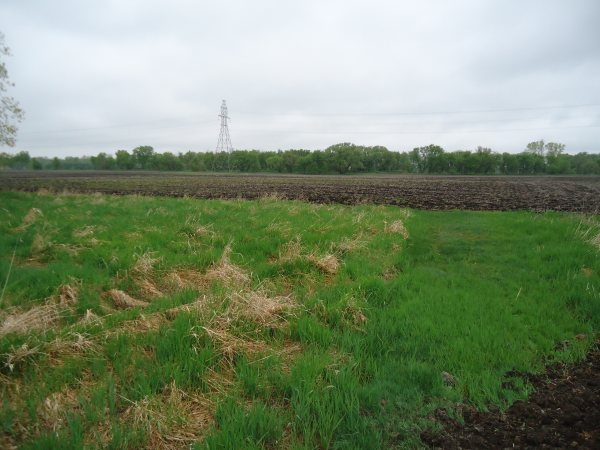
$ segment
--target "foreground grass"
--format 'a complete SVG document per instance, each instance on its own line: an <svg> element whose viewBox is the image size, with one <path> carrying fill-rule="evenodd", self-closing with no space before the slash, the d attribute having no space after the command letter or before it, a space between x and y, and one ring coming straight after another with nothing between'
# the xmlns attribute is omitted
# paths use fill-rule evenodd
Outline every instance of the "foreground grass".
<svg viewBox="0 0 600 450"><path fill-rule="evenodd" d="M557 214L408 211L390 207L319 205L281 201L274 196L255 202L85 195L42 196L20 193L2 193L0 215L0 282L11 272L0 308L1 446L31 448L258 448L383 448L419 446L418 431L433 408L465 402L484 409L490 402L503 408L527 395L529 387L518 379L503 389L506 371L541 371L545 354L566 360L582 356L600 324L599 269L596 219ZM442 370L454 376L454 385L443 382ZM556 345L568 338L573 345Z"/></svg>

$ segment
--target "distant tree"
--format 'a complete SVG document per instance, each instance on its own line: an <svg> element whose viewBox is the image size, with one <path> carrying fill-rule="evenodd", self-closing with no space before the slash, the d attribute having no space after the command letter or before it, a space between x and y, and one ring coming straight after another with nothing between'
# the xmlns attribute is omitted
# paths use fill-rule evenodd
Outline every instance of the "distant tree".
<svg viewBox="0 0 600 450"><path fill-rule="evenodd" d="M544 140L539 141L532 142L528 144L524 152L540 156L545 156L545 144Z"/></svg>
<svg viewBox="0 0 600 450"><path fill-rule="evenodd" d="M276 156L269 157L266 161L267 167L269 170L277 172L282 172L283 168L282 162L282 158L280 156L276 155Z"/></svg>
<svg viewBox="0 0 600 450"><path fill-rule="evenodd" d="M117 150L116 155L116 164L119 169L125 170L129 170L133 169L135 164L135 160L134 156L129 154L127 150Z"/></svg>
<svg viewBox="0 0 600 450"><path fill-rule="evenodd" d="M0 146L7 145L11 147L15 146L18 128L15 123L19 123L23 119L24 111L19 107L19 103L11 97L0 95ZM0 60L0 94L7 91L7 87L14 87L14 83L9 82L7 70L4 62ZM10 49L4 45L4 35L0 32L0 55L11 56Z"/></svg>
<svg viewBox="0 0 600 450"><path fill-rule="evenodd" d="M414 148L413 150L408 153L409 159L414 168L417 173L424 173L425 169L425 162L421 155L420 151L419 153L419 148Z"/></svg>
<svg viewBox="0 0 600 450"><path fill-rule="evenodd" d="M52 169L55 170L59 170L61 167L61 163L58 157L54 157L51 164L52 164Z"/></svg>
<svg viewBox="0 0 600 450"><path fill-rule="evenodd" d="M42 170L43 168L42 164L38 159L34 158L31 161L33 170Z"/></svg>
<svg viewBox="0 0 600 450"><path fill-rule="evenodd" d="M257 152L253 151L233 151L232 159L235 169L241 172L258 172L260 169L260 161Z"/></svg>
<svg viewBox="0 0 600 450"><path fill-rule="evenodd" d="M549 157L556 157L562 154L563 154L565 148L565 144L556 143L552 142L550 142L545 145L546 156Z"/></svg>
<svg viewBox="0 0 600 450"><path fill-rule="evenodd" d="M9 162L9 166L16 169L26 169L29 165L31 161L31 158L28 152L22 151L12 157Z"/></svg>
<svg viewBox="0 0 600 450"><path fill-rule="evenodd" d="M133 154L135 158L140 165L142 169L146 169L149 160L155 153L153 147L149 146L139 146L133 150Z"/></svg>
<svg viewBox="0 0 600 450"><path fill-rule="evenodd" d="M112 156L105 153L100 153L95 157L91 157L91 161L94 169L99 170L110 170L114 169L116 165L116 161Z"/></svg>

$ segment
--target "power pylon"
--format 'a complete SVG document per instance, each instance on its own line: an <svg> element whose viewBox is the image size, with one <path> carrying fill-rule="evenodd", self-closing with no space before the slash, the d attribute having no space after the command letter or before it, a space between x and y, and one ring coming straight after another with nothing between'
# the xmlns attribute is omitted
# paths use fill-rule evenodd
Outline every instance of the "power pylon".
<svg viewBox="0 0 600 450"><path fill-rule="evenodd" d="M220 133L217 145L216 152L217 153L225 151L229 152L231 154L233 150L229 133L228 126L228 120L230 120L228 116L228 109L226 105L226 101L223 100L221 108L221 113L219 116L221 119L221 124Z"/></svg>

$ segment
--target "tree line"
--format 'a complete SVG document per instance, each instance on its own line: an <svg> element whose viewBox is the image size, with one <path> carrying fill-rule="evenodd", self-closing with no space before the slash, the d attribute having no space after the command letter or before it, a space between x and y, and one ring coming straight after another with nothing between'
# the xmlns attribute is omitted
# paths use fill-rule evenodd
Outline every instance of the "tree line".
<svg viewBox="0 0 600 450"><path fill-rule="evenodd" d="M455 175L500 174L528 175L537 174L600 174L600 154L581 153L574 155L564 154L565 144L541 141L529 143L523 152L515 154L494 152L489 148L479 146L474 150L460 150L449 152L434 144L415 148L409 152L393 152L382 146L360 146L349 143L342 143L331 146L324 150L292 150L278 151L236 150L231 153L191 152L174 154L170 152L158 153L150 146L141 146L130 151L118 150L114 156L103 152L91 157L46 158L42 157L33 158L26 152L20 152L14 155L0 152L0 169L27 170L150 170L166 171L261 172L313 174L340 174L377 172L387 173L451 174Z"/></svg>

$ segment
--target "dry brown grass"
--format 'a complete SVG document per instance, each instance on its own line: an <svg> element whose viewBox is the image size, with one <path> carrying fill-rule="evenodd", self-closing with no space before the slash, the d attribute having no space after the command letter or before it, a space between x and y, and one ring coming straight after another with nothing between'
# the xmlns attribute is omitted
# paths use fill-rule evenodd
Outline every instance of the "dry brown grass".
<svg viewBox="0 0 600 450"><path fill-rule="evenodd" d="M287 222L278 222L272 221L265 229L266 231L271 232L275 232L279 233L282 237L286 237L290 235L293 231L291 225Z"/></svg>
<svg viewBox="0 0 600 450"><path fill-rule="evenodd" d="M402 221L403 220L397 220L389 224L386 222L384 222L385 224L384 232L387 234L401 234L407 240L410 236Z"/></svg>
<svg viewBox="0 0 600 450"><path fill-rule="evenodd" d="M161 395L150 396L132 404L120 417L123 422L130 423L136 428L144 428L148 439L146 448L160 450L171 450L189 448L191 444L202 440L204 434L214 421L211 411L215 409L213 402L205 396L186 392L180 389L173 382L166 387Z"/></svg>
<svg viewBox="0 0 600 450"><path fill-rule="evenodd" d="M147 316L141 313L138 319L126 321L121 323L116 327L110 330L107 330L106 334L109 335L121 333L136 334L145 333L151 331L158 331L161 325L166 321L164 313L156 313Z"/></svg>
<svg viewBox="0 0 600 450"><path fill-rule="evenodd" d="M335 275L340 266L338 256L334 253L328 253L321 257L314 254L309 256L309 261L316 267L320 270L328 274Z"/></svg>
<svg viewBox="0 0 600 450"><path fill-rule="evenodd" d="M291 296L269 296L267 292L261 291L249 291L247 292L232 293L231 297L232 303L231 307L237 309L237 313L242 316L253 321L261 326L276 326L282 321L286 322L284 316L290 313L298 306Z"/></svg>
<svg viewBox="0 0 600 450"><path fill-rule="evenodd" d="M44 217L44 216L41 210L37 208L31 208L27 214L24 217L20 226L17 227L11 230L17 232L21 232L25 230L30 226L36 222L39 217Z"/></svg>
<svg viewBox="0 0 600 450"><path fill-rule="evenodd" d="M296 238L291 240L287 243L282 246L279 250L279 261L288 262L292 262L302 258L302 254L303 248L301 242L301 235L297 235Z"/></svg>
<svg viewBox="0 0 600 450"><path fill-rule="evenodd" d="M340 243L335 245L338 250L344 253L354 252L360 249L364 248L368 245L368 241L362 238L364 234L360 233L349 238L345 236Z"/></svg>
<svg viewBox="0 0 600 450"><path fill-rule="evenodd" d="M30 254L32 258L34 258L40 255L47 249L53 245L53 243L50 239L50 233L37 233L34 238L33 242L32 242Z"/></svg>
<svg viewBox="0 0 600 450"><path fill-rule="evenodd" d="M155 258L154 256L159 252L151 252L148 250L141 255L134 254L135 263L131 265L131 271L136 272L139 274L146 275L150 273L154 269L154 265L161 261L162 261L162 257Z"/></svg>
<svg viewBox="0 0 600 450"><path fill-rule="evenodd" d="M95 230L99 227L93 225L91 226L87 226L81 227L73 231L73 234L72 234L74 238L81 238L93 235Z"/></svg>
<svg viewBox="0 0 600 450"><path fill-rule="evenodd" d="M263 202L269 203L272 202L276 202L287 199L285 195L278 192L273 192L269 194L264 194L259 200Z"/></svg>
<svg viewBox="0 0 600 450"><path fill-rule="evenodd" d="M0 337L13 333L18 334L25 334L32 330L44 331L53 327L59 322L62 316L63 308L52 301L49 301L43 305L35 306L26 312L16 311L6 316L0 326Z"/></svg>
<svg viewBox="0 0 600 450"><path fill-rule="evenodd" d="M239 288L245 286L249 283L250 279L246 272L241 268L231 263L229 256L231 249L232 241L225 248L223 253L219 262L208 269L204 277L208 282L219 281L225 285L234 288Z"/></svg>
<svg viewBox="0 0 600 450"><path fill-rule="evenodd" d="M122 291L114 289L110 289L107 294L111 299L114 305L118 309L126 309L136 307L141 307L143 308L149 306L149 303L144 301L138 300L131 297L129 295Z"/></svg>
<svg viewBox="0 0 600 450"><path fill-rule="evenodd" d="M139 282L140 288L142 293L145 298L155 299L164 296L164 293L159 290L152 280L144 279Z"/></svg>

